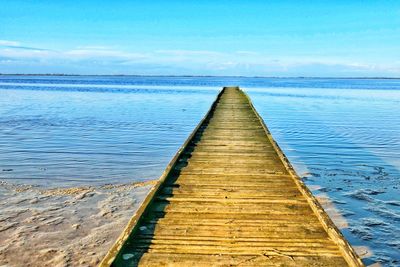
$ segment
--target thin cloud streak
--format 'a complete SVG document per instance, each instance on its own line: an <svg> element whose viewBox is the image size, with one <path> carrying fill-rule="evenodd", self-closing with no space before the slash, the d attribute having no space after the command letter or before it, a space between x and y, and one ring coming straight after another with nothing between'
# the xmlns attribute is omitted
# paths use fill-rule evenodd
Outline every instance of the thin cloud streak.
<svg viewBox="0 0 400 267"><path fill-rule="evenodd" d="M0 46L19 46L20 44L19 42L7 40L0 40Z"/></svg>
<svg viewBox="0 0 400 267"><path fill-rule="evenodd" d="M54 50L42 48L33 47L29 46L25 46L21 45L21 43L16 41L2 40L0 40L0 47L12 49L28 50L37 51L54 51Z"/></svg>
<svg viewBox="0 0 400 267"><path fill-rule="evenodd" d="M0 72L4 72L11 66L16 65L44 66L45 72L50 72L52 66L63 64L67 66L64 71L69 73L88 72L87 74L95 74L99 71L107 71L118 72L122 74L159 74L218 75L247 75L312 76L316 69L320 73L330 76L337 74L341 76L374 76L378 73L384 76L400 76L400 63L389 65L368 64L361 62L350 62L333 58L299 57L277 58L269 55L251 51L242 51L226 52L202 50L156 50L152 52L131 52L101 45L79 46L70 50L59 51L43 48L34 48L15 41L0 40ZM166 73L157 73L161 71Z"/></svg>

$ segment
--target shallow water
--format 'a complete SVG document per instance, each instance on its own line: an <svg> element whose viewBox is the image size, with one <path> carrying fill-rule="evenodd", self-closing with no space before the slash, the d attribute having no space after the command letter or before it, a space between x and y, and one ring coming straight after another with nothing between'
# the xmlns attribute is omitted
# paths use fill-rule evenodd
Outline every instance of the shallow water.
<svg viewBox="0 0 400 267"><path fill-rule="evenodd" d="M256 107L269 127L273 135L307 184L313 191L314 195L327 195L334 206L341 213L348 226L341 229L353 246L368 246L374 255L365 260L366 265L377 261L386 266L400 266L400 116L400 90L394 90L290 89L250 89L249 93Z"/></svg>
<svg viewBox="0 0 400 267"><path fill-rule="evenodd" d="M52 86L23 86L24 90L19 86L12 86L1 84L0 88L8 88L0 91L0 172L1 179L52 186L75 186L85 184L124 183L132 181L152 179L158 178L171 158L207 110L215 97L216 90L202 89L162 89L158 88L120 91L111 87L100 91L90 86L78 91Z"/></svg>
<svg viewBox="0 0 400 267"><path fill-rule="evenodd" d="M121 183L151 179L159 176L171 158L209 108L217 93L223 85L240 85L249 93L257 109L266 122L276 140L315 195L329 198L348 225L341 229L353 246L366 246L373 252L365 259L365 263L381 262L385 266L398 266L400 256L400 122L400 80L392 79L301 79L206 77L123 77L101 76L80 77L58 76L0 76L0 180L11 182L54 187L63 186L96 185L108 183Z"/></svg>

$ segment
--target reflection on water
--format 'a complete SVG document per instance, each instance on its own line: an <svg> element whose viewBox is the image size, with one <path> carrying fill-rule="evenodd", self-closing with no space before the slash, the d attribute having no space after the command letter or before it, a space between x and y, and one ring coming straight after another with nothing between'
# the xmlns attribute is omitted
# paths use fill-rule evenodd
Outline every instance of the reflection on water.
<svg viewBox="0 0 400 267"><path fill-rule="evenodd" d="M221 86L232 84L245 88L276 139L306 183L316 195L338 209L344 221L342 231L353 245L372 248L372 255L365 259L365 263L380 262L385 266L399 266L400 253L400 134L400 80L390 79L296 79L209 77L90 77L0 76L0 179L16 183L28 183L45 186L91 185L109 183L121 183L158 177L170 159L208 109Z"/></svg>

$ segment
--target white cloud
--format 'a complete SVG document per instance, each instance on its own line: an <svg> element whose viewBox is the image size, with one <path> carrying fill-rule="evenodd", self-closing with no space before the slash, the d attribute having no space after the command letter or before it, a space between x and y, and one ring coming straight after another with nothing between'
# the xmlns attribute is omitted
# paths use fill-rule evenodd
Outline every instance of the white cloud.
<svg viewBox="0 0 400 267"><path fill-rule="evenodd" d="M101 69L117 71L121 73L142 73L143 69L148 74L191 74L214 75L299 76L331 76L338 75L349 76L353 75L362 76L400 76L400 64L395 62L390 64L375 64L346 60L330 57L317 56L309 57L280 57L249 51L241 51L227 52L203 50L158 50L151 52L134 52L100 45L80 46L70 49L57 51L30 47L15 41L0 40L0 72L15 62L15 68L26 65L47 67L46 72L51 72L59 66L69 66L71 74L85 68L95 73Z"/></svg>
<svg viewBox="0 0 400 267"><path fill-rule="evenodd" d="M34 58L43 59L54 56L55 54L54 52L43 50L19 49L21 48L5 48L1 49L0 47L0 56L9 58L24 59L30 59Z"/></svg>
<svg viewBox="0 0 400 267"><path fill-rule="evenodd" d="M246 56L255 56L259 55L259 53L252 51L235 51L236 54Z"/></svg>
<svg viewBox="0 0 400 267"><path fill-rule="evenodd" d="M19 46L20 44L19 42L7 40L0 40L0 46Z"/></svg>
<svg viewBox="0 0 400 267"><path fill-rule="evenodd" d="M87 47L85 48L73 49L68 51L60 52L60 55L64 55L75 60L93 58L106 58L130 60L135 59L143 59L147 57L147 55L143 53L133 53L102 47Z"/></svg>
<svg viewBox="0 0 400 267"><path fill-rule="evenodd" d="M155 53L168 55L175 56L214 56L223 55L223 53L218 52L214 51L200 50L156 50Z"/></svg>
<svg viewBox="0 0 400 267"><path fill-rule="evenodd" d="M73 49L60 51L51 50L39 48L26 47L21 45L13 47L14 46L8 46L0 47L0 57L19 59L35 59L43 61L44 60L52 61L53 60L76 61L93 59L94 60L102 60L106 59L111 61L120 60L127 60L125 61L143 59L147 58L147 54L143 53L133 53L115 49L103 46L81 46Z"/></svg>
<svg viewBox="0 0 400 267"><path fill-rule="evenodd" d="M94 45L87 45L85 46L79 46L75 48L77 49L81 49L96 50L108 50L113 48L108 46Z"/></svg>

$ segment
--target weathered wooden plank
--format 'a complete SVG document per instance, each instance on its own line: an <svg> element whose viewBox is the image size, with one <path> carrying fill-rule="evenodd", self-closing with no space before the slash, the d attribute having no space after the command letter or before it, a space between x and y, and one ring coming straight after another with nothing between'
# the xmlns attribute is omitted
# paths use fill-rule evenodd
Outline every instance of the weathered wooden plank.
<svg viewBox="0 0 400 267"><path fill-rule="evenodd" d="M139 261L134 264L136 265L151 266L199 266L264 266L287 266L291 267L306 266L313 266L317 267L328 266L347 266L342 256L329 256L297 257L299 256L292 257L281 255L270 256L262 254L253 256L245 255L241 256L235 255L202 255L185 253L187 254L177 254L154 252L150 253L143 253Z"/></svg>

